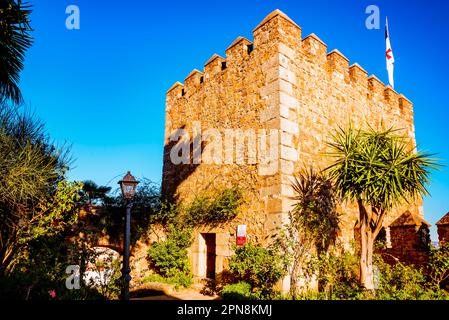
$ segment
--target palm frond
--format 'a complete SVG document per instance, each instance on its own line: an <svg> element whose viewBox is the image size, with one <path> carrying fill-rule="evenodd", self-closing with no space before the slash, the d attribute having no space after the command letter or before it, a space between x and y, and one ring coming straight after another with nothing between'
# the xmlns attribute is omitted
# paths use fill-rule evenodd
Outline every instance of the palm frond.
<svg viewBox="0 0 449 320"><path fill-rule="evenodd" d="M31 6L21 1L5 0L0 2L0 102L4 102L10 100L16 104L20 104L23 100L21 92L18 85L20 80L20 74L24 67L25 52L31 47L33 40L30 34L31 30L29 17L31 13Z"/></svg>

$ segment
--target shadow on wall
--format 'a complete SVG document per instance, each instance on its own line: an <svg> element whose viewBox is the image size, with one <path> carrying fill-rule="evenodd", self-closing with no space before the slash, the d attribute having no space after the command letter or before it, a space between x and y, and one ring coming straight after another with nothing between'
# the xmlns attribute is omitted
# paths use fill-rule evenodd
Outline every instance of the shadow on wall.
<svg viewBox="0 0 449 320"><path fill-rule="evenodd" d="M173 203L176 203L178 199L177 190L180 184L196 171L200 164L194 164L194 155L201 154L201 153L207 145L203 140L198 148L192 141L181 138L177 141L169 141L169 143L164 146L164 154L163 167L162 192L163 198ZM181 152L188 150L188 155L182 163L174 164L171 158L171 153L175 147L178 152L179 159L181 156ZM180 129L185 131L185 124Z"/></svg>

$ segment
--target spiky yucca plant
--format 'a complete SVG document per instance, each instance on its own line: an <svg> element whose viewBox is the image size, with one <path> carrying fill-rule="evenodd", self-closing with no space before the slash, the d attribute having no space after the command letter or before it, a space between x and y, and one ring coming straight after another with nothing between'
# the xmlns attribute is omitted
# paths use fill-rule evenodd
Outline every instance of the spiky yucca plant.
<svg viewBox="0 0 449 320"><path fill-rule="evenodd" d="M330 154L336 161L326 170L334 181L337 194L343 198L357 203L359 208L360 238L361 255L360 260L360 283L366 290L374 290L372 259L373 259L373 243L383 225L384 218L391 209L400 204L428 194L426 186L429 182L430 169L438 169L438 164L430 155L417 151L415 146L411 140L400 135L398 130L392 128L377 130L370 128L360 131L350 127L346 129L338 128L329 144Z"/></svg>
<svg viewBox="0 0 449 320"><path fill-rule="evenodd" d="M339 215L336 209L337 199L333 189L332 181L323 172L311 168L302 170L295 175L295 179L292 186L295 192L294 200L296 201L295 205L293 209L292 223L307 231L318 251L326 251L330 245L335 243L339 229Z"/></svg>

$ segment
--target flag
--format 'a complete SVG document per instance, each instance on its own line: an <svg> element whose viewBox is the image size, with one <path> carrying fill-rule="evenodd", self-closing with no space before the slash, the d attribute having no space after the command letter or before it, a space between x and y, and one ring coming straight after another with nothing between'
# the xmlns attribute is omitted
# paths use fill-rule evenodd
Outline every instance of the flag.
<svg viewBox="0 0 449 320"><path fill-rule="evenodd" d="M388 74L389 82L389 83L393 89L394 87L394 79L393 75L394 71L394 62L395 62L389 36L388 22L388 18L386 18L385 36L386 38L386 61Z"/></svg>

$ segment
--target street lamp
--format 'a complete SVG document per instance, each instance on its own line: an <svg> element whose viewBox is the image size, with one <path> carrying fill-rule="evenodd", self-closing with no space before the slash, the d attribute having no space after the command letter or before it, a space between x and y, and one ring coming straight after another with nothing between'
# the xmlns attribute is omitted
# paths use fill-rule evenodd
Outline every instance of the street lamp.
<svg viewBox="0 0 449 320"><path fill-rule="evenodd" d="M122 292L122 300L129 300L129 283L131 279L130 272L131 271L130 266L129 260L130 256L130 220L132 204L132 200L136 192L136 187L139 182L135 179L133 175L128 171L121 181L117 182L119 183L121 189L122 195L126 202L126 211L125 228L123 262L122 275L124 282Z"/></svg>

